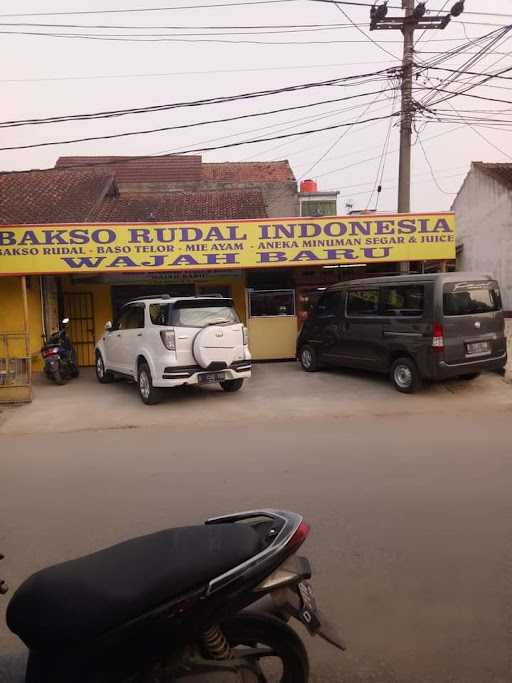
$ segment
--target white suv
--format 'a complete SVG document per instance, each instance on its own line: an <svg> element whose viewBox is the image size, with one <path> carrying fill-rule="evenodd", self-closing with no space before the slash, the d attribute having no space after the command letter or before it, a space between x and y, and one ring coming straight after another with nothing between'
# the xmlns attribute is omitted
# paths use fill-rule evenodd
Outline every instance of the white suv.
<svg viewBox="0 0 512 683"><path fill-rule="evenodd" d="M105 326L105 333L96 345L96 375L100 383L110 383L116 374L127 376L137 381L142 401L147 404L155 404L161 399L161 388L183 385L219 383L224 391L233 392L241 389L244 379L251 377L251 357L248 346L247 330L239 320L231 299L216 297L188 297L172 298L166 294L156 297L146 297L131 301L122 308L115 324L108 322Z"/></svg>

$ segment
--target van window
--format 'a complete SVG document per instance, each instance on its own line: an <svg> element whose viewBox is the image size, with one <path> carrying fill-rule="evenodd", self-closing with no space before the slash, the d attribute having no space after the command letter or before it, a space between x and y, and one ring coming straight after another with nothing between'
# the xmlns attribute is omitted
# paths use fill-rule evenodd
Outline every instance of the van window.
<svg viewBox="0 0 512 683"><path fill-rule="evenodd" d="M352 316L364 316L377 315L378 313L379 301L379 293L378 289L361 289L361 290L348 291L347 302L347 315Z"/></svg>
<svg viewBox="0 0 512 683"><path fill-rule="evenodd" d="M316 310L316 317L333 317L338 313L340 305L341 297L342 296L340 292L330 292L323 295L318 304Z"/></svg>
<svg viewBox="0 0 512 683"><path fill-rule="evenodd" d="M445 316L456 316L487 313L501 310L501 299L499 289L490 288L484 285L478 286L469 286L463 287L450 287L446 286L443 295L443 308Z"/></svg>
<svg viewBox="0 0 512 683"><path fill-rule="evenodd" d="M419 317L423 315L424 309L424 286L420 285L404 285L393 287L383 287L383 315L388 316L415 317Z"/></svg>

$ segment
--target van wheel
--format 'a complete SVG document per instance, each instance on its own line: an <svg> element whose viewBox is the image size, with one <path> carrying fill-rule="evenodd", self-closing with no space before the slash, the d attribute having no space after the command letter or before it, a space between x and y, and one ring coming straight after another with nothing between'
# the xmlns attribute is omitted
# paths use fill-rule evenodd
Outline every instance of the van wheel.
<svg viewBox="0 0 512 683"><path fill-rule="evenodd" d="M221 388L226 392L230 393L238 391L242 388L244 380L240 378L232 380L227 380L220 382Z"/></svg>
<svg viewBox="0 0 512 683"><path fill-rule="evenodd" d="M318 363L317 354L314 348L308 345L304 345L300 350L299 355L299 359L302 369L306 372L314 372L318 370Z"/></svg>
<svg viewBox="0 0 512 683"><path fill-rule="evenodd" d="M422 385L422 380L416 365L412 359L405 357L401 357L394 362L391 369L391 381L396 389L403 393L414 393L421 389Z"/></svg>
<svg viewBox="0 0 512 683"><path fill-rule="evenodd" d="M469 373L461 376L461 379L469 381L473 380L479 377L481 373L479 372L475 372L473 373Z"/></svg>
<svg viewBox="0 0 512 683"><path fill-rule="evenodd" d="M141 399L146 405L154 405L160 402L162 395L161 389L153 387L150 369L146 363L140 363L138 371L138 386Z"/></svg>

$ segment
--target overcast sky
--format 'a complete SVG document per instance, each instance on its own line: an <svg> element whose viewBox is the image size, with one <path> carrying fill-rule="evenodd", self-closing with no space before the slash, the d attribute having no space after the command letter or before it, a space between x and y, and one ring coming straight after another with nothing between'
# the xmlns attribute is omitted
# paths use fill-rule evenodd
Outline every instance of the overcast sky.
<svg viewBox="0 0 512 683"><path fill-rule="evenodd" d="M102 111L193 100L280 87L376 71L399 63L359 32L333 4L300 0L253 5L177 10L180 5L212 4L229 0L99 0L5 0L1 4L0 31L55 32L88 32L84 29L4 25L16 23L140 27L131 29L89 29L88 34L156 34L175 39L177 33L200 33L186 40L206 40L202 26L233 26L321 24L343 26L255 36L252 29L239 29L244 35L216 36L232 42L126 42L40 36L1 35L3 60L1 69L2 121ZM0 151L0 170L50 167L60 155L134 155L167 153L316 128L386 115L397 108L390 82L382 81L365 85L326 87L228 104L128 116L115 119L0 129L0 147L104 135L200 121L293 106L389 88L389 92L292 112L184 130L15 151ZM340 190L339 211L344 212L347 202L357 209L375 206L375 193L370 201L389 129L389 153L384 157L383 186L379 209L396 211L398 127L386 120L319 133L204 153L206 161L289 160L297 178L317 178L321 190ZM472 161L512 161L511 133L493 128L420 120L417 129L437 180L436 186L420 146L414 145L412 210L447 210ZM418 56L423 62L437 55L427 53L447 51L512 21L512 0L466 0L466 13L443 30L416 35ZM480 72L512 67L511 42L507 36L472 68ZM18 16L23 13L149 8L171 6L174 11L68 15ZM451 102L457 110L505 111L510 105L460 97ZM512 99L512 85L505 80L496 80L471 92L506 100ZM401 55L401 35L397 30L368 34L392 54ZM367 29L370 8L342 4L352 21ZM467 54L453 59L446 65L453 69L471 56ZM430 78L446 78L449 72L429 71ZM442 8L444 0L430 0L428 8ZM239 41L282 42L301 44L257 44ZM391 8L388 15L401 15L400 10ZM156 28L185 25L191 29ZM452 113L447 103L439 106ZM217 34L231 31L220 27Z"/></svg>

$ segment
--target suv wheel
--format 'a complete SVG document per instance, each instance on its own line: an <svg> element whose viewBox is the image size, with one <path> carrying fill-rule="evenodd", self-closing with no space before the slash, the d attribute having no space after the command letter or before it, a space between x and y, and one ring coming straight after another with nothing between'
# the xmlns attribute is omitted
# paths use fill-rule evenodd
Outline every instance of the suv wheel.
<svg viewBox="0 0 512 683"><path fill-rule="evenodd" d="M238 391L242 388L244 380L240 378L238 379L230 380L226 380L220 383L220 385L224 391L230 393Z"/></svg>
<svg viewBox="0 0 512 683"><path fill-rule="evenodd" d="M153 387L150 369L146 363L141 363L138 370L138 386L141 399L145 404L150 405L156 404L161 400L162 394L160 389Z"/></svg>
<svg viewBox="0 0 512 683"><path fill-rule="evenodd" d="M314 372L318 370L318 361L316 352L314 348L308 345L304 345L306 346L301 347L299 354L299 359L302 369L306 372Z"/></svg>
<svg viewBox="0 0 512 683"><path fill-rule="evenodd" d="M391 370L391 380L395 388L402 393L415 393L422 387L422 380L416 365L412 359L405 357L403 357L396 360L393 364Z"/></svg>
<svg viewBox="0 0 512 683"><path fill-rule="evenodd" d="M105 369L104 362L100 352L98 352L96 356L96 362L95 367L97 380L101 383L105 384L113 381L114 377L112 372ZM78 373L74 376L78 376Z"/></svg>

